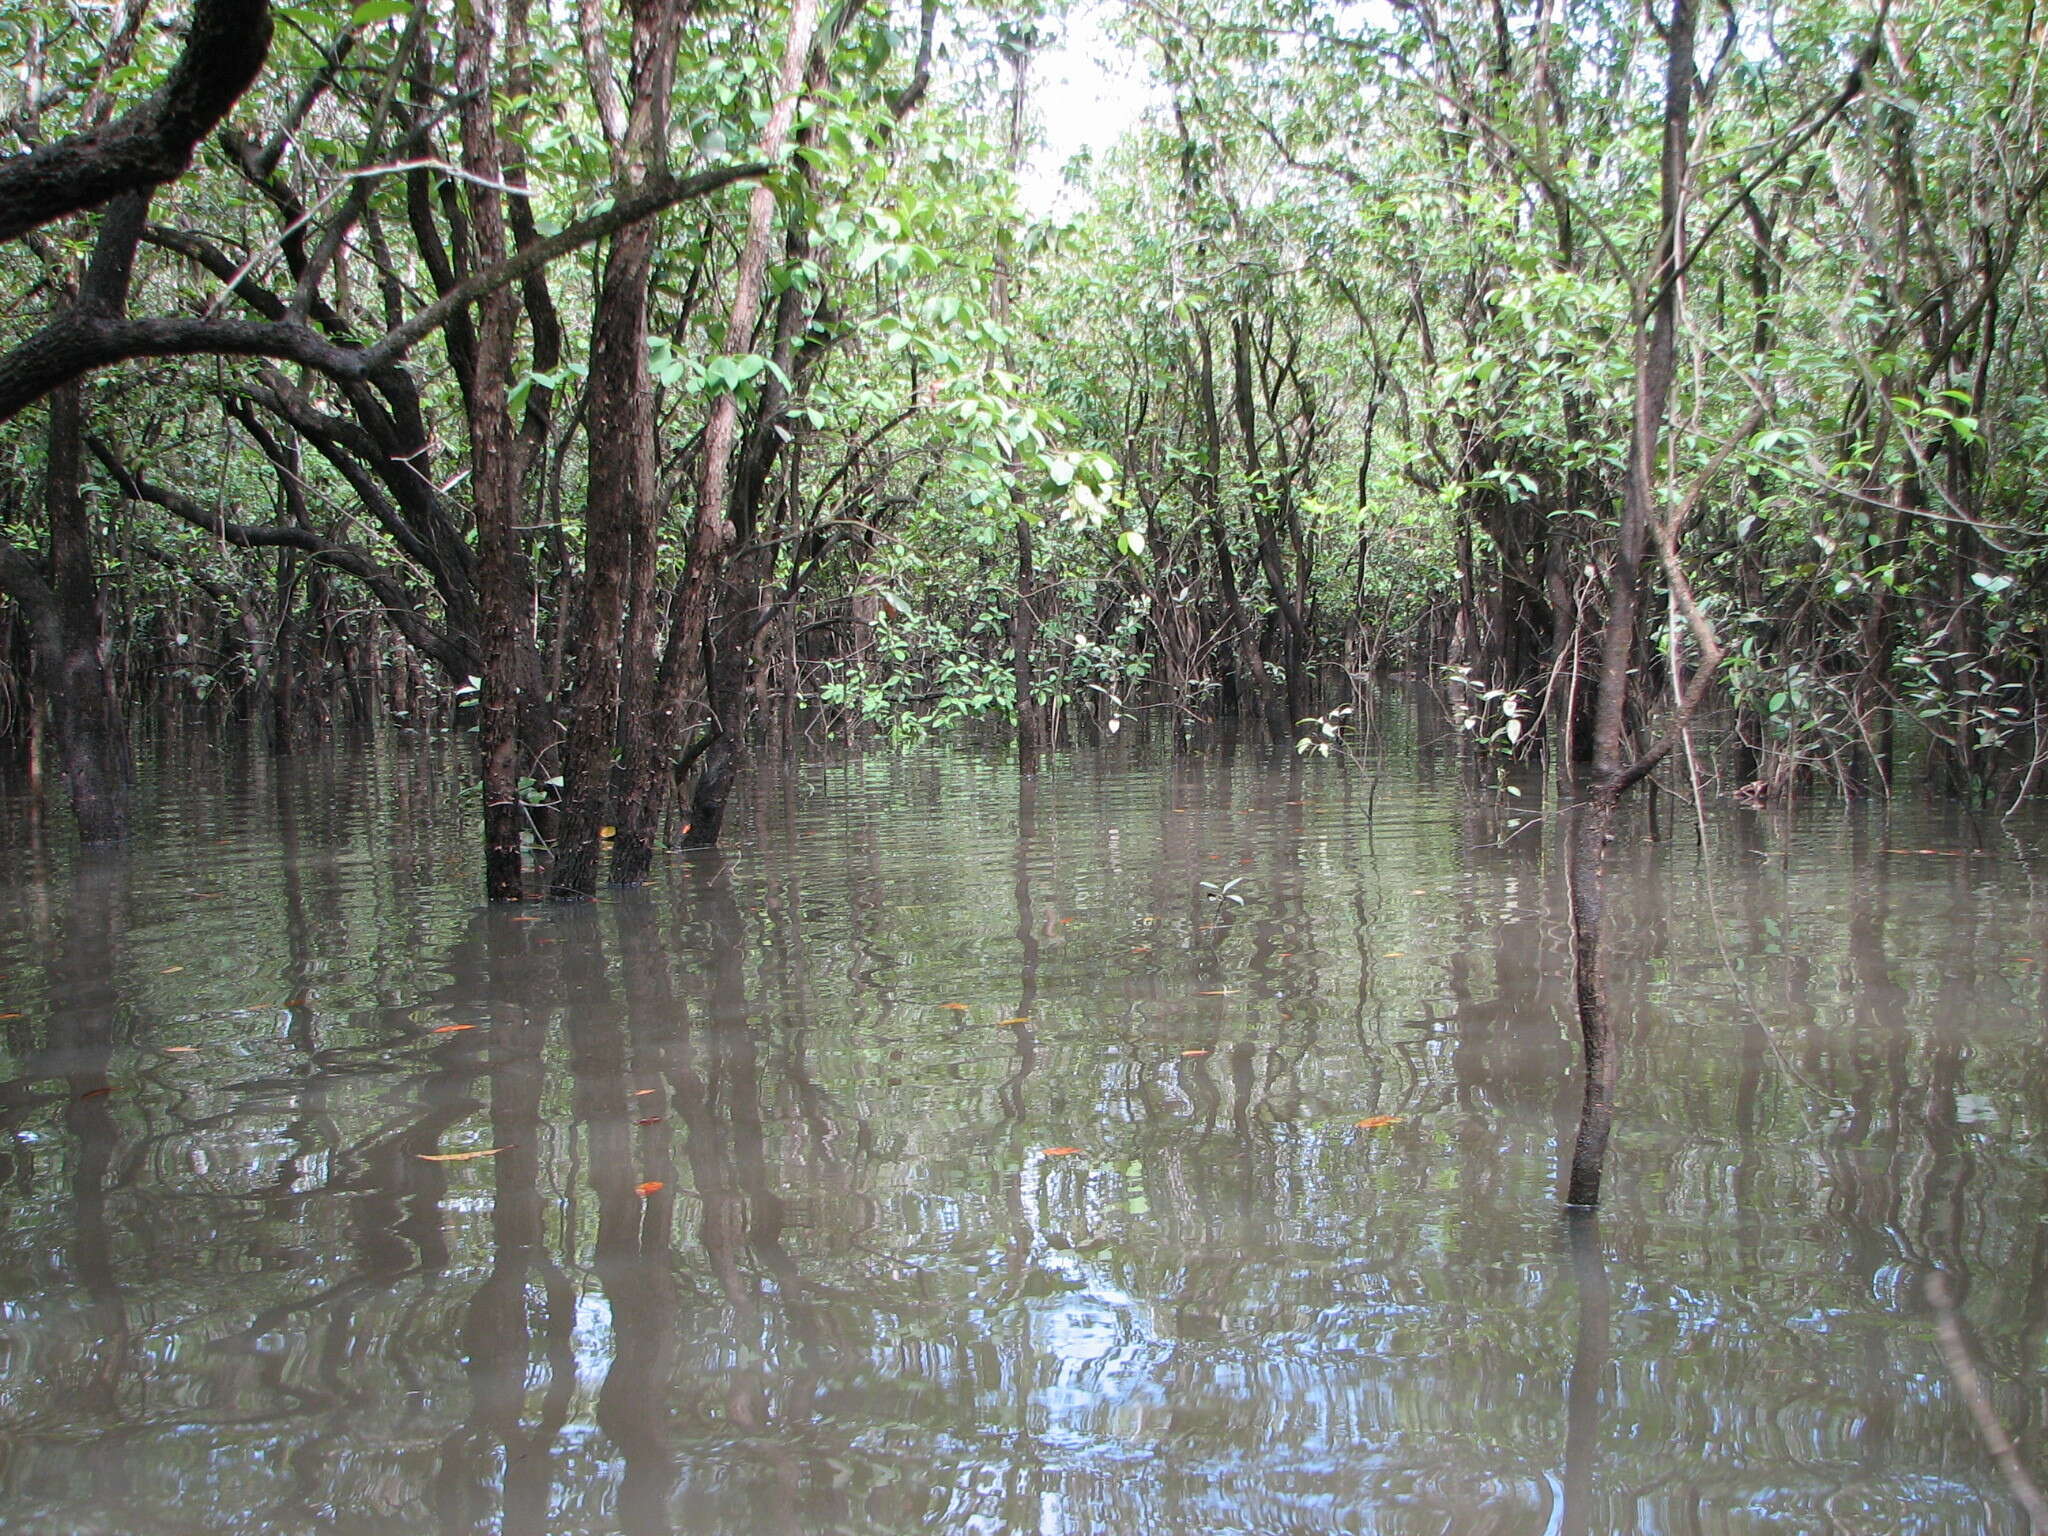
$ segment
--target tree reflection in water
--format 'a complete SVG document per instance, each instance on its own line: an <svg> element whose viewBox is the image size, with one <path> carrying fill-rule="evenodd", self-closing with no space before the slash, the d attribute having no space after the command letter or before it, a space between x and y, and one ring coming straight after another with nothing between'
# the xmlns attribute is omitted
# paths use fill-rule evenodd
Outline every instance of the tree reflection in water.
<svg viewBox="0 0 2048 1536"><path fill-rule="evenodd" d="M677 858L656 885L580 909L475 907L452 785L431 759L339 755L176 775L155 790L161 847L50 870L31 847L6 856L3 914L7 1266L0 1273L0 1519L22 1531L1039 1531L2018 1530L2017 1515L1946 1383L1918 1291L1930 1266L1950 1273L1997 1409L2024 1449L2043 1420L2029 1368L2048 1325L2048 1200L2025 1149L2040 1118L2041 912L2017 864L1887 855L1951 836L1932 820L1904 835L1857 816L1731 823L1703 865L1631 845L1614 862L1613 1010L1628 1049L1602 1215L1558 1224L1551 1191L1570 1126L1569 966L1555 843L1512 833L1498 796L1220 752L1148 766L1064 762L1029 788L972 754L858 761L763 785L735 858Z"/></svg>

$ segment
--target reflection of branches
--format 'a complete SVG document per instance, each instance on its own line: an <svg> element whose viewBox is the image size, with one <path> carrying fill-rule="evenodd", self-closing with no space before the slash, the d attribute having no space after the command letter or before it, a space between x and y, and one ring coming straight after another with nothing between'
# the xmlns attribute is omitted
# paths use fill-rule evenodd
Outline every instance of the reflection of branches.
<svg viewBox="0 0 2048 1536"><path fill-rule="evenodd" d="M1936 1269L1925 1276L1925 1293L1934 1312L1936 1337L1949 1373L1973 1420L1977 1433L1996 1463L2014 1497L2026 1513L2033 1536L2048 1534L2048 1501L2030 1475L1999 1418L1970 1353L1954 1305L1952 1289L1946 1274Z"/></svg>

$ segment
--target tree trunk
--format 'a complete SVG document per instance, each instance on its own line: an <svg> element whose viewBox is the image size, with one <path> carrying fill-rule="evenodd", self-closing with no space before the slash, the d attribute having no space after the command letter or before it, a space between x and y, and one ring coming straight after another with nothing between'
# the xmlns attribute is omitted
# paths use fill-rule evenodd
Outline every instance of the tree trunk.
<svg viewBox="0 0 2048 1536"><path fill-rule="evenodd" d="M539 665L528 564L517 527L519 472L516 434L507 407L518 299L511 289L499 289L478 301L475 356L466 404L469 425L483 661L479 715L479 747L484 800L486 892L491 902L523 899L523 845L526 817L520 781L529 765L526 748L541 711ZM464 167L477 181L468 185L470 233L481 265L503 262L508 247L500 194L500 156L492 111L494 17L486 0L471 0L466 23L457 26L457 75Z"/></svg>
<svg viewBox="0 0 2048 1536"><path fill-rule="evenodd" d="M706 698L712 688L704 653L714 591L736 536L730 518L732 463L737 443L738 407L733 393L720 393L707 418L701 448L701 470L685 569L669 611L669 637L645 698L635 700L621 729L625 781L619 810L610 879L624 885L646 879L673 777L672 767L684 725L684 709L700 680ZM759 320L776 195L764 184L753 191L723 342L735 350L751 340ZM795 114L817 18L816 0L795 0L783 51L777 95L759 144L760 159L773 162L782 152Z"/></svg>
<svg viewBox="0 0 2048 1536"><path fill-rule="evenodd" d="M1019 515L1016 522L1017 590L1010 622L1019 771L1027 776L1039 772L1043 745L1043 724L1036 701L1035 654L1037 627L1034 537L1031 524Z"/></svg>
<svg viewBox="0 0 2048 1536"><path fill-rule="evenodd" d="M1594 1207L1599 1200L1620 1065L1605 975L1606 856L1621 795L1654 767L1660 753L1643 753L1630 762L1624 756L1627 702L1638 639L1645 551L1658 513L1656 470L1674 371L1697 0L1673 0L1666 79L1659 236L1636 331L1634 410L1622 517L1607 572L1610 608L1602 631L1594 729L1594 763L1590 796L1571 821L1568 852L1575 999L1582 1044L1584 1093L1565 1197L1569 1206Z"/></svg>
<svg viewBox="0 0 2048 1536"><path fill-rule="evenodd" d="M120 841L129 835L132 767L126 723L108 657L105 617L93 552L90 516L82 491L83 411L82 386L72 382L51 394L45 493L50 542L50 587L55 602L46 622L36 626L36 640L60 774L67 786L81 837L88 844Z"/></svg>

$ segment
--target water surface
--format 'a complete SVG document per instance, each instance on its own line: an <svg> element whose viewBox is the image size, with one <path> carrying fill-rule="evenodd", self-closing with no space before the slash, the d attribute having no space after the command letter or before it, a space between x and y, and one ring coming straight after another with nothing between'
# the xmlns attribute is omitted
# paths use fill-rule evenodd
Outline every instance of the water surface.
<svg viewBox="0 0 2048 1536"><path fill-rule="evenodd" d="M725 857L668 860L656 885L584 908L483 909L461 762L440 747L335 748L290 761L186 739L162 748L135 849L81 858L58 826L0 849L0 1525L13 1532L1109 1533L2014 1532L2024 1527L1943 1369L1922 1286L1946 1270L1997 1407L2030 1462L2047 1461L2048 1169L2041 824L1914 806L1734 813L1616 848L1617 988L1627 1044L1618 1132L1598 1223L1568 1226L1556 1200L1576 1099L1559 859L1536 782L1519 798L1475 786L1433 748L1370 767L1230 753L1061 757L1031 790L997 754L930 750L762 774Z"/></svg>

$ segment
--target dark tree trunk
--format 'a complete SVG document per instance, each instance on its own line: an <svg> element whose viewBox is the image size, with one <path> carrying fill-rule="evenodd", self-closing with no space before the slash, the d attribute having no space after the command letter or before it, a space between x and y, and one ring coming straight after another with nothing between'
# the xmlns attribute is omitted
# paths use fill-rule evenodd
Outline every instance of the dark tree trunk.
<svg viewBox="0 0 2048 1536"><path fill-rule="evenodd" d="M681 848L710 848L717 844L724 830L724 816L731 791L746 766L748 698L747 679L755 615L737 602L736 584L729 584L728 597L732 606L715 629L707 692L714 734L701 755L686 822L677 839Z"/></svg>
<svg viewBox="0 0 2048 1536"><path fill-rule="evenodd" d="M589 899L595 893L603 825L611 808L622 686L631 667L627 630L629 611L643 619L652 588L654 551L659 523L657 452L647 352L648 302L659 222L648 219L615 235L605 268L594 319L587 420L591 447L583 581L572 642L578 669L570 701L552 893L556 899ZM641 181L665 162L666 121L680 17L673 0L634 0L630 102L603 97L615 171L626 185ZM609 89L608 64L599 34L584 38L590 67L603 92Z"/></svg>
<svg viewBox="0 0 2048 1536"><path fill-rule="evenodd" d="M73 382L51 395L45 497L50 539L50 589L54 602L47 621L38 626L37 645L59 770L67 786L82 840L88 843L118 842L129 834L132 772L128 735L114 676L109 666L105 618L92 543L90 518L82 489L83 405L81 386Z"/></svg>
<svg viewBox="0 0 2048 1536"><path fill-rule="evenodd" d="M507 406L518 300L503 288L478 301L476 355L466 402L469 420L483 666L479 712L479 744L484 802L486 891L491 902L523 899L523 843L527 819L520 787L541 710L539 663L531 600L531 580L517 524L519 476L516 436ZM470 225L478 260L487 265L505 259L507 239L499 192L500 158L492 114L493 20L484 0L472 0L467 23L456 30L464 166L482 184L470 186Z"/></svg>
<svg viewBox="0 0 2048 1536"><path fill-rule="evenodd" d="M577 664L562 771L564 782L552 890L555 899L588 899L594 894L600 857L599 836L610 808L627 609L637 550L650 550L657 520L654 427L646 359L647 296L657 225L651 219L620 233L607 262L596 313L590 377L590 473L583 580L573 643Z"/></svg>

